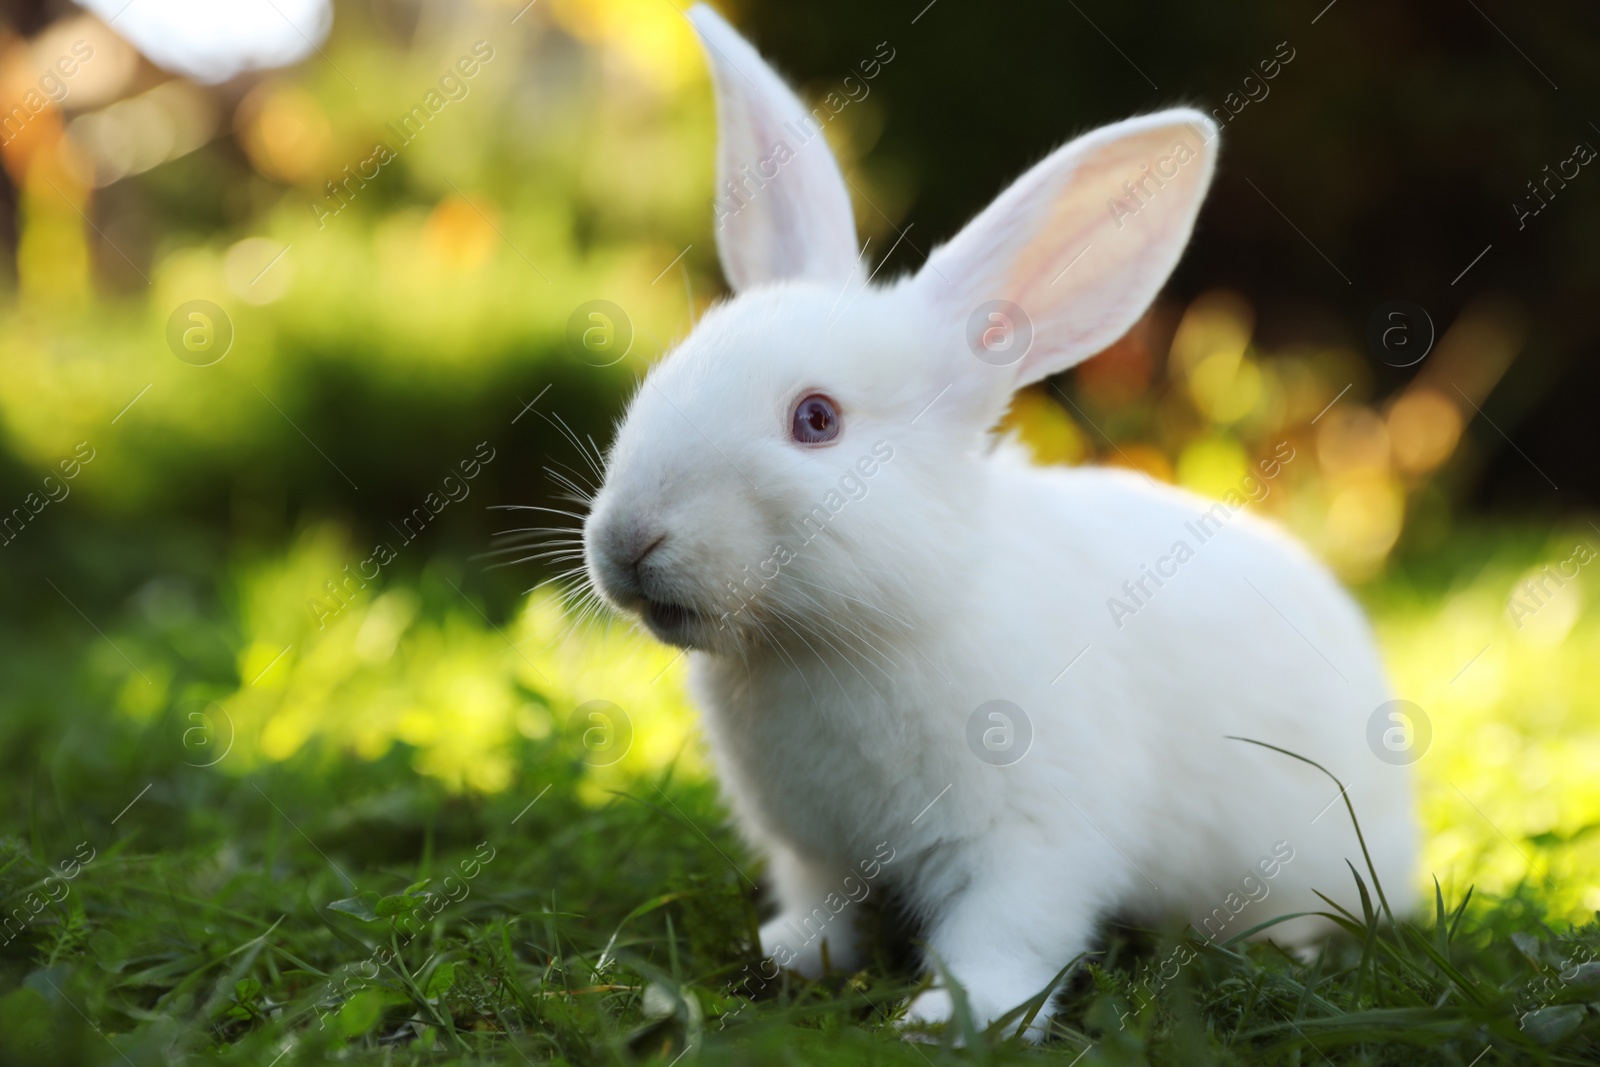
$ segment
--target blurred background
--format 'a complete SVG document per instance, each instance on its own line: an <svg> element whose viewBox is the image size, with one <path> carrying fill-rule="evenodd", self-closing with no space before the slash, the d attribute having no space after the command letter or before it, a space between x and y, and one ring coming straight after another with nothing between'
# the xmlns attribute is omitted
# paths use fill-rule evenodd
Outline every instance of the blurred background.
<svg viewBox="0 0 1600 1067"><path fill-rule="evenodd" d="M586 701L615 701L632 724L621 754L573 784L584 798L645 772L703 776L677 655L622 626L573 622L551 581L561 561L526 559L524 505L562 507L563 479L592 484L588 459L650 364L724 291L711 229L714 116L705 67L678 0L91 0L8 0L0 26L0 756L8 811L100 781L134 782L122 759L155 724L179 722L194 764L235 776L312 753L323 776L386 759L467 798L513 789ZM1221 497L1262 457L1293 455L1253 507L1283 522L1335 568L1372 612L1400 695L1426 716L1410 747L1422 779L1429 868L1454 892L1536 882L1564 915L1600 908L1600 633L1595 399L1600 378L1600 108L1594 105L1600 14L1592 5L1302 0L1203 4L731 1L717 5L828 116L826 131L856 189L857 222L884 277L911 270L1029 163L1074 134L1143 110L1191 102L1223 125L1223 163L1191 248L1161 301L1127 338L1067 376L1023 395L1008 421L1043 463L1119 463ZM595 299L611 302L601 353L571 342L575 312Z"/></svg>

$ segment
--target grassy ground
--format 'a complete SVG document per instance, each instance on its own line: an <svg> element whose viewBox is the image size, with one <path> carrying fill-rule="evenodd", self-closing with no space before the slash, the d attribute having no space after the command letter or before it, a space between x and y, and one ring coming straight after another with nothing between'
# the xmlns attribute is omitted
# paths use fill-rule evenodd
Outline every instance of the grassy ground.
<svg viewBox="0 0 1600 1067"><path fill-rule="evenodd" d="M1075 969L1053 1038L1040 1050L962 1025L922 1043L904 1042L891 1021L916 979L886 922L875 964L856 975L746 983L760 866L725 827L714 789L677 732L645 729L637 710L632 760L599 769L559 726L575 697L551 695L590 667L584 655L640 677L627 692L676 684L671 653L634 645L535 653L540 622L528 613L491 624L451 574L424 574L352 607L318 644L298 635L292 652L271 663L261 591L304 562L291 559L229 563L223 584L180 597L174 580L113 603L77 602L106 641L59 601L35 626L8 625L0 719L0 1060L27 1064L1052 1063L1087 1064L1575 1064L1600 1062L1600 930L1583 887L1593 885L1592 839L1570 803L1544 823L1506 815L1526 807L1511 784L1474 776L1475 696L1458 709L1430 696L1438 748L1419 766L1435 838L1449 840L1472 825L1442 800L1444 782L1496 818L1478 851L1429 854L1447 868L1435 912L1390 932L1371 882L1330 888L1337 899L1366 902L1341 917L1349 936L1304 963L1267 944L1209 944L1192 934L1111 928L1100 954ZM467 717L433 733L398 711L382 738L369 728L386 691L375 677L402 662L521 691L501 733ZM1463 625L1475 586L1424 570L1400 573L1369 594L1391 655L1414 664ZM1560 551L1540 538L1441 569L1484 585L1489 615L1518 570ZM1548 672L1547 649L1511 640L1478 660L1510 675L1501 709L1518 707L1518 670ZM1544 740L1556 748L1593 738L1596 698L1572 675L1565 725ZM1580 611L1565 625L1565 662L1593 649L1596 625ZM1471 655L1482 635L1468 627L1441 655L1445 677ZM372 629L402 609L401 633L386 645ZM310 724L289 744L271 731L298 714ZM498 708L498 689L441 700ZM664 719L679 713L677 694L656 698ZM424 691L435 682L387 676L389 683ZM1494 875L1509 851L1522 859L1511 875Z"/></svg>

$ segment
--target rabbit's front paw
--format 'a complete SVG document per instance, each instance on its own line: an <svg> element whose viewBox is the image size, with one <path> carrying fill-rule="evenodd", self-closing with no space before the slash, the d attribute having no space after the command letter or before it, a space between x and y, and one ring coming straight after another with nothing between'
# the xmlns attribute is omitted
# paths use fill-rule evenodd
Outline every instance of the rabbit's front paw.
<svg viewBox="0 0 1600 1067"><path fill-rule="evenodd" d="M852 971L859 962L859 954L856 949L854 932L847 922L834 923L825 935L813 934L803 942L796 937L796 931L806 931L803 921L812 919L810 915L793 916L781 914L761 926L759 933L762 957L774 960L782 967L813 979L820 977L828 970ZM826 943L826 967L824 952Z"/></svg>
<svg viewBox="0 0 1600 1067"><path fill-rule="evenodd" d="M926 991L912 999L898 1024L904 1036L911 1040L930 1040L932 1031L949 1024L954 1016L954 1001L946 989L933 988ZM984 996L968 991L969 1009L980 1028L985 1028L1007 1012L997 1003L986 1006ZM1030 1043L1042 1041L1047 1034L1049 1015L1047 1010L1039 1013L1021 1036ZM959 1034L954 1042L958 1047L964 1043ZM1007 1027L1007 1034L1015 1033L1015 1024Z"/></svg>
<svg viewBox="0 0 1600 1067"><path fill-rule="evenodd" d="M935 988L927 990L913 998L908 1004L904 1014L896 1023L906 1038L913 1040L931 1040L931 1032L950 1022L953 1016L953 1000L947 990Z"/></svg>

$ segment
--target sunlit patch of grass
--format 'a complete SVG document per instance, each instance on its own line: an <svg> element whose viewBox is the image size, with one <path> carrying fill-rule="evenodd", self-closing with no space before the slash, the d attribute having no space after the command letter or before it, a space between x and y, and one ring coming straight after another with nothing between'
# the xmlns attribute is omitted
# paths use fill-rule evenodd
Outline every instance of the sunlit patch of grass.
<svg viewBox="0 0 1600 1067"><path fill-rule="evenodd" d="M501 793L524 777L515 741L555 736L590 767L581 792L590 802L604 802L611 791L673 764L680 776L701 774L681 655L614 621L573 622L554 593L543 591L527 599L516 617L497 625L448 575L425 577L422 588L363 581L357 564L366 554L329 526L305 532L286 553L237 568L238 685L228 693L201 686L169 696L183 703L213 701L221 719L205 727L238 739L226 768L240 774L291 757L314 738L361 760L377 760L402 741L413 753L413 767L456 790ZM160 713L169 694L134 679L123 686L122 709L145 721ZM437 602L424 612L423 599Z"/></svg>
<svg viewBox="0 0 1600 1067"><path fill-rule="evenodd" d="M1570 563L1580 545L1600 545L1600 539L1579 529L1527 543L1504 543L1442 588L1413 586L1402 576L1373 591L1376 622L1398 695L1419 705L1431 721L1432 741L1416 767L1419 777L1428 869L1459 892L1473 884L1492 892L1507 892L1525 878L1534 883L1553 914L1576 918L1600 909L1600 720L1600 619L1591 564ZM1563 563L1577 575L1560 581L1544 577L1544 593L1529 594L1526 582Z"/></svg>
<svg viewBox="0 0 1600 1067"><path fill-rule="evenodd" d="M526 659L519 658L512 665L523 685L542 694L557 726L591 769L582 789L583 797L597 803L610 791L671 768L675 776L697 779L705 774L701 749L695 737L696 715L686 693L686 658L682 652L662 645L623 621L607 619L575 623L556 594L539 593L529 599L518 619L517 645L532 650ZM591 705L614 704L616 711Z"/></svg>

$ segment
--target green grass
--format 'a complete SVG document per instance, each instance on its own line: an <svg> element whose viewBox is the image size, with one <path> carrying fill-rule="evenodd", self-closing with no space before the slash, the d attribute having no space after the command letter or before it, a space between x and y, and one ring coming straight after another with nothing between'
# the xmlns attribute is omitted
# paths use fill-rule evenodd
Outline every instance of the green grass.
<svg viewBox="0 0 1600 1067"><path fill-rule="evenodd" d="M127 694L145 688L125 661L59 601L29 627L8 626L0 654L8 682L0 694L0 910L13 917L0 946L0 1062L34 1064L603 1064L906 1064L1049 1062L1065 1064L1572 1064L1600 1062L1600 962L1600 926L1572 927L1545 872L1570 870L1580 834L1515 833L1533 862L1526 882L1472 893L1456 871L1430 914L1389 928L1366 871L1326 890L1333 900L1362 902L1338 917L1347 934L1307 962L1262 942L1209 943L1175 930L1108 929L1103 945L1072 972L1051 1041L1037 1049L958 1020L949 1033L911 1044L892 1023L917 981L903 933L868 903L860 913L878 928L874 962L858 974L746 983L762 870L728 828L713 785L675 758L618 776L596 773L556 731L515 733L500 752L517 769L509 789L486 794L420 771L425 753L400 742L375 759L356 759L331 727L284 760L217 758L215 723L191 719L182 695L248 686L239 650L253 641L245 599L222 588L193 594L194 611L178 610L172 590L82 606L169 695L154 712L129 712ZM425 573L407 578L423 621L469 611L447 584ZM1396 580L1368 599L1404 602L1385 619L1444 603L1449 591ZM335 698L318 715L356 714ZM115 563L103 563L103 582L116 585Z"/></svg>
<svg viewBox="0 0 1600 1067"><path fill-rule="evenodd" d="M1073 977L1053 1040L1041 1051L982 1034L965 1049L903 1042L889 1021L914 980L887 944L866 971L815 983L786 979L737 997L757 897L732 863L756 871L722 823L711 788L653 781L594 809L573 796L582 767L529 744L529 787L488 801L453 797L412 773L404 748L371 765L336 765L313 751L244 781L163 758L125 735L136 771L91 768L72 786L71 821L44 814L58 801L44 772L34 779L35 810L26 837L5 841L0 882L8 911L57 894L3 951L0 1044L10 1062L295 1064L326 1061L397 1064L669 1062L687 1047L686 1063L1010 1063L1046 1058L1086 1064L1338 1063L1403 1064L1585 1063L1600 1059L1600 1001L1600 964L1562 982L1562 960L1600 955L1600 926L1559 932L1544 925L1536 895L1525 889L1500 901L1440 902L1437 916L1390 935L1374 912L1341 917L1350 934L1308 965L1268 944L1211 944L1115 927L1099 955ZM88 851L95 855L70 881L42 884L48 869Z"/></svg>

